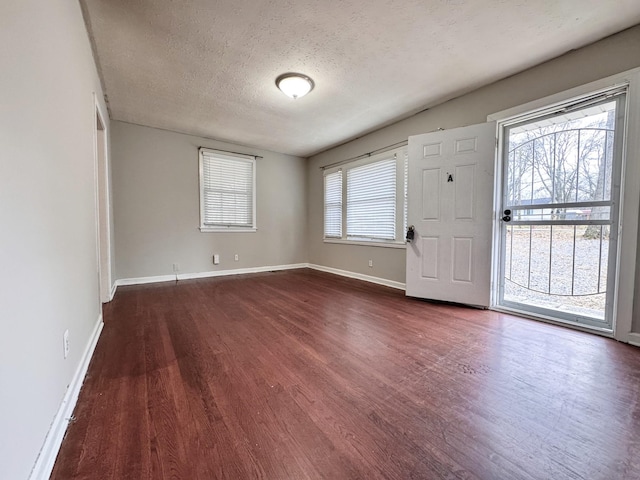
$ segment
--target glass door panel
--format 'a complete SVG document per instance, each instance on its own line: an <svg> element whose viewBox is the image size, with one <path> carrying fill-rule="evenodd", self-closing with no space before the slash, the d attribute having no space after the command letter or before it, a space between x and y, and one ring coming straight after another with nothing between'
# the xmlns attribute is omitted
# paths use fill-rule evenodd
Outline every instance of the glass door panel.
<svg viewBox="0 0 640 480"><path fill-rule="evenodd" d="M625 94L620 91L579 104L567 106L556 112L503 127L503 169L500 267L498 301L499 306L560 321L607 329L611 329L611 311L617 240L621 153Z"/></svg>

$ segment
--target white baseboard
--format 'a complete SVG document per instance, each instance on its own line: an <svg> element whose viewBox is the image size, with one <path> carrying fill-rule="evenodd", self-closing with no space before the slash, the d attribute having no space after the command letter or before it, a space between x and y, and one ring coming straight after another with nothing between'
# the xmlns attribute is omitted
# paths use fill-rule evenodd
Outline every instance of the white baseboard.
<svg viewBox="0 0 640 480"><path fill-rule="evenodd" d="M324 266L312 264L308 264L308 268L338 275L346 277L365 281L405 291L406 287L405 283L398 282L378 277L362 274Z"/></svg>
<svg viewBox="0 0 640 480"><path fill-rule="evenodd" d="M255 267L190 273L183 273L167 275L144 277L119 279L115 283L116 286L137 285L173 281L215 277L231 275L236 275L305 268L310 268L316 270L390 287L401 290L405 290L405 284L403 283L382 278L319 265L304 263L272 266Z"/></svg>
<svg viewBox="0 0 640 480"><path fill-rule="evenodd" d="M109 301L112 301L115 295L117 289L118 283L116 282L114 282L112 286L110 294L110 298Z"/></svg>
<svg viewBox="0 0 640 480"><path fill-rule="evenodd" d="M47 480L50 476L70 420L77 402L79 393L85 378L89 364L101 333L103 326L102 314L100 314L82 356L71 382L68 387L61 404L55 416L30 476L30 480Z"/></svg>
<svg viewBox="0 0 640 480"><path fill-rule="evenodd" d="M178 274L178 280L196 279L232 275L236 275L254 273L260 273L274 271L278 271L296 269L305 268L309 265L305 263L295 264L272 266L255 267L236 269L223 270L203 272L193 273Z"/></svg>
<svg viewBox="0 0 640 480"><path fill-rule="evenodd" d="M629 333L628 336L628 343L637 347L640 347L640 333Z"/></svg>
<svg viewBox="0 0 640 480"><path fill-rule="evenodd" d="M115 282L117 287L121 286L136 285L174 281L178 280L175 273L170 275L152 276L146 277L130 278L120 279Z"/></svg>
<svg viewBox="0 0 640 480"><path fill-rule="evenodd" d="M216 277L220 276L235 275L254 273L260 273L272 271L278 271L303 268L307 268L309 264L303 263L298 264L294 264L271 266L267 266L244 268L202 272L188 273L183 273L168 275L121 279L116 281L116 286L135 285L172 281Z"/></svg>

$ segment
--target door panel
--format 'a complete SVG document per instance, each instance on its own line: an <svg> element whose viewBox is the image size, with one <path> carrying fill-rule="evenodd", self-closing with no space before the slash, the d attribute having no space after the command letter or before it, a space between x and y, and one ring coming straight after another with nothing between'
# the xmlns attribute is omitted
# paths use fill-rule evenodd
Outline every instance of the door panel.
<svg viewBox="0 0 640 480"><path fill-rule="evenodd" d="M440 169L436 168L437 169L425 169L422 174L423 178L422 185L422 220L439 220L440 216Z"/></svg>
<svg viewBox="0 0 640 480"><path fill-rule="evenodd" d="M407 245L407 272L406 291L408 296L488 307L490 299L490 281L493 190L493 176L495 152L495 122L409 137L409 150L408 224L415 226L415 239Z"/></svg>
<svg viewBox="0 0 640 480"><path fill-rule="evenodd" d="M439 241L438 237L422 237L422 252L424 252L422 256L422 270L421 277L427 279L438 279L438 245Z"/></svg>
<svg viewBox="0 0 640 480"><path fill-rule="evenodd" d="M473 239L466 237L454 237L452 249L453 251L453 268L452 279L456 282L471 282L473 277L472 274L473 262Z"/></svg>
<svg viewBox="0 0 640 480"><path fill-rule="evenodd" d="M462 153L477 152L477 137L470 137L472 138L460 139L456 140L456 153L458 154Z"/></svg>
<svg viewBox="0 0 640 480"><path fill-rule="evenodd" d="M455 180L455 208L454 210L455 220L473 220L474 216L475 192L475 165L464 165L462 166L456 166L454 178Z"/></svg>
<svg viewBox="0 0 640 480"><path fill-rule="evenodd" d="M423 157L425 158L435 156L440 156L441 154L441 150L442 144L439 142L435 143L429 144L424 144L423 147Z"/></svg>

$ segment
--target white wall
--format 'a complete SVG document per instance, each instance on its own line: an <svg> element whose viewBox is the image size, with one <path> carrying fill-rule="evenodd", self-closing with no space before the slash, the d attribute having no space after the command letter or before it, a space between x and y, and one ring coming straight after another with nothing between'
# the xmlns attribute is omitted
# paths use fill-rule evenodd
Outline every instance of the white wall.
<svg viewBox="0 0 640 480"><path fill-rule="evenodd" d="M99 317L94 191L93 129L95 122L93 91L102 97L89 42L78 2L65 0L3 0L0 4L0 261L3 273L0 282L0 478L18 480L28 478L51 424ZM70 356L63 360L62 333L68 328L70 332Z"/></svg>
<svg viewBox="0 0 640 480"><path fill-rule="evenodd" d="M116 278L123 279L173 274L173 263L180 264L180 273L195 273L234 269L295 264L307 261L306 220L305 159L132 124L111 121L116 264ZM257 233L203 233L199 231L199 205L198 150L199 146L262 156L256 162L257 220ZM221 264L213 266L212 257L214 253L220 254ZM234 261L234 254L239 254L239 261Z"/></svg>
<svg viewBox="0 0 640 480"><path fill-rule="evenodd" d="M412 117L310 158L307 170L309 218L309 262L354 272L371 275L398 282L405 282L405 251L391 248L329 244L323 242L323 186L321 166L357 156L406 139L412 135L433 131L439 128L451 128L485 122L488 115L627 70L640 66L640 25L611 37L548 62L420 113ZM374 268L368 268L368 258L373 260ZM637 325L640 331L640 320L636 319Z"/></svg>

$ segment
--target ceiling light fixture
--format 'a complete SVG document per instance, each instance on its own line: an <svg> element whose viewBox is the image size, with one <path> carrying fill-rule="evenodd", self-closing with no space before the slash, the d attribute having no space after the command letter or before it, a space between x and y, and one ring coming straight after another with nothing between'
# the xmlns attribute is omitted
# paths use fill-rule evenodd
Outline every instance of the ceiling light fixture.
<svg viewBox="0 0 640 480"><path fill-rule="evenodd" d="M277 77L275 82L277 86L283 93L292 98L295 99L302 97L308 93L313 89L315 84L311 78L305 75L297 73L286 73Z"/></svg>

